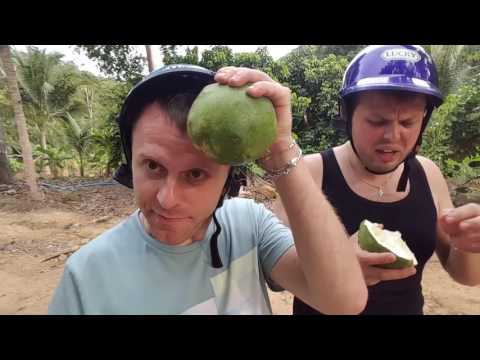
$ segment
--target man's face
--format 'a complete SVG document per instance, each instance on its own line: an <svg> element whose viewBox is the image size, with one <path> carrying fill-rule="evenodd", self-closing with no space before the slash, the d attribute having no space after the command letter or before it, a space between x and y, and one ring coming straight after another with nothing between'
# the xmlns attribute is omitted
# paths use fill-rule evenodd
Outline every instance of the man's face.
<svg viewBox="0 0 480 360"><path fill-rule="evenodd" d="M134 191L136 202L143 214L147 231L156 239L170 245L177 245L186 244L203 238L211 216L221 196L229 170L229 166L217 164L200 151L194 148L188 135L179 130L164 111L156 104L147 106L139 119L133 132L132 151L132 163Z"/></svg>
<svg viewBox="0 0 480 360"><path fill-rule="evenodd" d="M414 147L420 133L426 107L426 99L422 94L411 98L399 98L389 93L378 91L369 91L360 94L352 119L352 135L357 152L363 164L373 171L383 172L391 170L401 163Z"/></svg>

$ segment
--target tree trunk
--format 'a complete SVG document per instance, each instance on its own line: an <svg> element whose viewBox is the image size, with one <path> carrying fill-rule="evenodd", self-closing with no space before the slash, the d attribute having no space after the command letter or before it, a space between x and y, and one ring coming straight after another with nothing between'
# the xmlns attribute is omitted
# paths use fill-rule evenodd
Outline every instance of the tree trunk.
<svg viewBox="0 0 480 360"><path fill-rule="evenodd" d="M43 128L41 131L41 145L42 149L47 150L47 144L46 133L46 129ZM53 174L52 173L50 166L48 164L44 164L42 168L42 175L46 177L49 177Z"/></svg>
<svg viewBox="0 0 480 360"><path fill-rule="evenodd" d="M108 177L112 176L111 175L111 166L110 164L111 160L109 159L106 166L105 176Z"/></svg>
<svg viewBox="0 0 480 360"><path fill-rule="evenodd" d="M77 148L75 149L78 155L79 163L80 176L83 177L84 177L84 161L85 161L84 157L84 153L82 149L81 148Z"/></svg>
<svg viewBox="0 0 480 360"><path fill-rule="evenodd" d="M19 135L20 144L22 149L22 156L24 164L26 181L30 189L30 197L35 200L40 200L43 198L43 194L38 189L36 181L36 174L33 160L31 144L29 138L25 116L23 110L21 99L18 87L15 68L12 59L9 45L0 45L0 55L7 78L8 89L13 107L14 109L15 119Z"/></svg>
<svg viewBox="0 0 480 360"><path fill-rule="evenodd" d="M9 184L13 182L13 176L10 168L9 163L7 156L7 148L5 142L3 127L1 120L0 122L0 184Z"/></svg>
<svg viewBox="0 0 480 360"><path fill-rule="evenodd" d="M52 174L52 178L54 179L58 178L58 167L54 166L51 167Z"/></svg>
<svg viewBox="0 0 480 360"><path fill-rule="evenodd" d="M151 45L145 45L146 49L147 58L148 64L149 72L152 72L154 69L155 68L152 54Z"/></svg>
<svg viewBox="0 0 480 360"><path fill-rule="evenodd" d="M80 176L83 177L84 177L84 162L83 155L81 154L79 154L80 164Z"/></svg>

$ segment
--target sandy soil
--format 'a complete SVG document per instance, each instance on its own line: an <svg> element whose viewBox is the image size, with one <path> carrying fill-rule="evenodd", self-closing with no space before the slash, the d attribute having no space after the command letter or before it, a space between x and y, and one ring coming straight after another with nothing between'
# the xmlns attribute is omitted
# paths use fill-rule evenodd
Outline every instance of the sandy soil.
<svg viewBox="0 0 480 360"><path fill-rule="evenodd" d="M20 187L13 193L0 192L0 314L45 314L49 301L62 273L64 263L68 255L93 238L121 220L134 209L131 193L120 186L106 186L65 193L46 191L46 198L41 202L30 202ZM460 285L454 282L442 268L435 256L426 266L423 283L426 301L425 314L480 314L480 287L473 288ZM292 295L287 292L270 293L274 314L291 314Z"/></svg>

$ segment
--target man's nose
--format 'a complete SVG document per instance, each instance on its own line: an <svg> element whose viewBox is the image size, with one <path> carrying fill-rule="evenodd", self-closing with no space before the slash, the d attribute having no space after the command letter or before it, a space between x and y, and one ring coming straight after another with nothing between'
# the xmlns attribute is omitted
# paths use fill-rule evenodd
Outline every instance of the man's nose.
<svg viewBox="0 0 480 360"><path fill-rule="evenodd" d="M389 140L392 141L398 140L400 135L400 127L398 123L394 122L393 122L385 126L384 138Z"/></svg>
<svg viewBox="0 0 480 360"><path fill-rule="evenodd" d="M157 199L160 205L163 209L168 210L175 207L177 203L177 181L172 178L167 178L165 182L161 186L157 193Z"/></svg>

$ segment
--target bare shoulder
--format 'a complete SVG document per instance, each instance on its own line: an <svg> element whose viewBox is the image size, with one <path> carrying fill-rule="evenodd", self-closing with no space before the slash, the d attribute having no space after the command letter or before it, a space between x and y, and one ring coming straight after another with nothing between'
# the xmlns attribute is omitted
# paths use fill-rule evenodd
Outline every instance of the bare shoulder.
<svg viewBox="0 0 480 360"><path fill-rule="evenodd" d="M431 160L423 156L417 155L416 157L422 166L426 174L428 179L436 182L444 180L443 173L442 175L441 171L437 165Z"/></svg>
<svg viewBox="0 0 480 360"><path fill-rule="evenodd" d="M447 182L438 166L431 160L425 157L416 155L417 160L418 159L424 170L434 199L437 204L437 210L440 210L445 207L452 207Z"/></svg>
<svg viewBox="0 0 480 360"><path fill-rule="evenodd" d="M321 184L323 175L323 161L322 157L320 153L315 153L313 154L309 154L304 156L305 163L307 166L315 182Z"/></svg>

